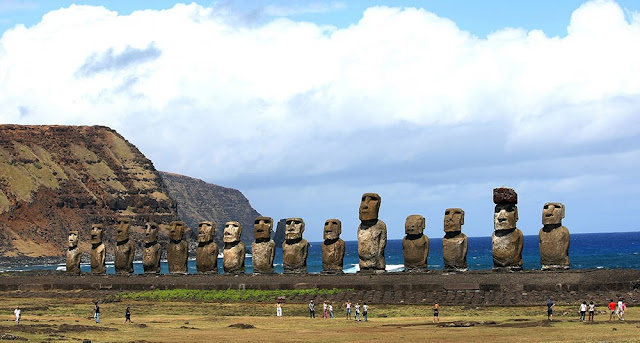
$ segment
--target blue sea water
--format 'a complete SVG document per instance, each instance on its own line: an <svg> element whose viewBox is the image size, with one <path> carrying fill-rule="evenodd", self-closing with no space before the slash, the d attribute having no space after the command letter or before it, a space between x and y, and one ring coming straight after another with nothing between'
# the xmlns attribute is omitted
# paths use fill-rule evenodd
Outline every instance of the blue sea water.
<svg viewBox="0 0 640 343"><path fill-rule="evenodd" d="M640 232L626 232L622 233L605 233L571 234L570 249L571 269L614 269L623 268L640 269ZM491 237L469 237L467 261L470 270L489 270L493 267ZM525 269L541 269L540 263L538 239L537 235L524 236L523 260ZM403 271L402 240L388 240L385 252L388 271ZM442 238L430 238L430 245L428 261L428 269L443 270L442 247ZM307 262L308 273L320 273L322 269L321 242L311 242ZM357 241L347 241L344 262L344 272L349 273L354 273L358 264ZM63 267L55 265L47 266L25 266L10 268L6 270L55 270ZM283 273L282 260L282 251L279 247L276 251L274 267L277 273ZM252 262L250 252L245 261L246 273L252 273ZM134 273L139 274L144 271L140 262L134 262ZM195 260L189 260L188 264L190 273L196 273ZM115 273L113 264L107 263L107 274ZM168 273L168 268L166 262L162 262L162 273ZM90 272L90 266L82 265L81 269L85 272ZM220 257L218 263L220 272L222 272L222 260Z"/></svg>

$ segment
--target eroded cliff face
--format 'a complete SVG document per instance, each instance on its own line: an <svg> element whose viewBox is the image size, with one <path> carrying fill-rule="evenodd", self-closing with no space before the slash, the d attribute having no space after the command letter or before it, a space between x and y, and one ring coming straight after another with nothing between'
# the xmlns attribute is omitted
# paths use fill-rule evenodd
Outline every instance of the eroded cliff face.
<svg viewBox="0 0 640 343"><path fill-rule="evenodd" d="M88 250L89 232L92 223L102 223L106 226L105 241L113 242L115 219L119 216L131 217L134 237L139 235L144 222L149 221L166 224L177 218L175 202L170 198L162 179L151 162L133 145L112 129L100 126L42 126L0 125L0 253L4 256L60 256L66 248L67 235L70 228L79 230L81 246Z"/></svg>

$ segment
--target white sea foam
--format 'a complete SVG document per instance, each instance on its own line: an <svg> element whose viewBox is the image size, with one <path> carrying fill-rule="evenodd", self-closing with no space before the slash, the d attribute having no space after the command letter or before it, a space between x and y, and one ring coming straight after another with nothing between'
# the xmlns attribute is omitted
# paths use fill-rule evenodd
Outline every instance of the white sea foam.
<svg viewBox="0 0 640 343"><path fill-rule="evenodd" d="M393 265L386 265L385 271L389 272L396 272L403 271L404 269L404 265L402 264L397 264ZM351 264L351 267L344 269L343 270L344 273L348 273L349 274L358 272L360 269L359 264Z"/></svg>

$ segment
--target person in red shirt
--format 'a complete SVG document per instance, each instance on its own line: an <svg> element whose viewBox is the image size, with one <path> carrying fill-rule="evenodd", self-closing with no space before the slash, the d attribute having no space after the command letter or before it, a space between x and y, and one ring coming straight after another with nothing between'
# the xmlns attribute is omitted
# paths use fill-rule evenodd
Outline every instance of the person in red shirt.
<svg viewBox="0 0 640 343"><path fill-rule="evenodd" d="M608 307L610 311L610 317L609 321L611 322L614 315L615 314L616 304L613 300L612 298L610 302L608 305Z"/></svg>

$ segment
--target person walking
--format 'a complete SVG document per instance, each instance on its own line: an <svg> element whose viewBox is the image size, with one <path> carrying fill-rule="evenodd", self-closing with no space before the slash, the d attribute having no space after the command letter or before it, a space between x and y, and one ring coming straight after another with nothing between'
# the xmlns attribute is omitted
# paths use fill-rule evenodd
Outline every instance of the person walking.
<svg viewBox="0 0 640 343"><path fill-rule="evenodd" d="M331 319L332 317L332 319L335 318L334 316L332 303L329 303L329 308L328 306L329 311L329 315Z"/></svg>
<svg viewBox="0 0 640 343"><path fill-rule="evenodd" d="M126 322L132 323L131 320L131 314L130 307L127 307L125 311L125 319L124 323L128 323Z"/></svg>
<svg viewBox="0 0 640 343"><path fill-rule="evenodd" d="M622 298L620 298L617 304L617 315L619 319L620 320L624 321L624 313L623 304Z"/></svg>
<svg viewBox="0 0 640 343"><path fill-rule="evenodd" d="M94 317L96 324L99 324L100 322L100 308L98 304L98 302L93 303L95 304L94 313Z"/></svg>
<svg viewBox="0 0 640 343"><path fill-rule="evenodd" d="M309 307L310 317L312 319L316 318L315 317L315 305L313 300L311 300L308 306Z"/></svg>
<svg viewBox="0 0 640 343"><path fill-rule="evenodd" d="M368 312L368 308L369 308L366 302L364 302L363 305L363 313L364 321L367 322L368 320L368 316L367 318Z"/></svg>
<svg viewBox="0 0 640 343"><path fill-rule="evenodd" d="M594 322L595 304L592 302L594 301L590 301L588 308L588 321Z"/></svg>
<svg viewBox="0 0 640 343"><path fill-rule="evenodd" d="M18 325L20 321L21 317L21 310L18 305L14 310L14 314L16 325Z"/></svg>
<svg viewBox="0 0 640 343"><path fill-rule="evenodd" d="M282 317L282 305L280 301L278 299L276 307L276 313L277 317Z"/></svg>
<svg viewBox="0 0 640 343"><path fill-rule="evenodd" d="M354 320L357 321L361 321L360 310L360 304L358 303L356 303L355 308L355 313Z"/></svg>
<svg viewBox="0 0 640 343"><path fill-rule="evenodd" d="M624 322L624 316L626 309L626 302L623 301L622 306L622 319Z"/></svg>
<svg viewBox="0 0 640 343"><path fill-rule="evenodd" d="M329 318L328 311L328 305L326 299L323 303L323 311L322 318Z"/></svg>
<svg viewBox="0 0 640 343"><path fill-rule="evenodd" d="M608 308L610 312L610 317L609 321L611 322L615 313L616 307L616 303L611 298L609 305L608 303Z"/></svg>
<svg viewBox="0 0 640 343"><path fill-rule="evenodd" d="M437 302L434 304L433 311L433 321L435 324L436 320L439 324L439 304Z"/></svg>
<svg viewBox="0 0 640 343"><path fill-rule="evenodd" d="M587 305L586 301L583 301L583 302L580 306L579 312L580 316L580 321L585 321L585 317L587 309Z"/></svg>
<svg viewBox="0 0 640 343"><path fill-rule="evenodd" d="M346 307L346 319L349 320L351 319L351 305L352 305L350 300L349 299L345 305Z"/></svg>
<svg viewBox="0 0 640 343"><path fill-rule="evenodd" d="M552 321L553 319L553 309L554 305L555 305L553 301L549 298L546 305L547 305L547 309L548 321Z"/></svg>

